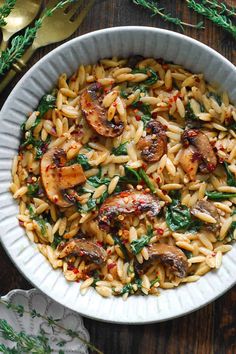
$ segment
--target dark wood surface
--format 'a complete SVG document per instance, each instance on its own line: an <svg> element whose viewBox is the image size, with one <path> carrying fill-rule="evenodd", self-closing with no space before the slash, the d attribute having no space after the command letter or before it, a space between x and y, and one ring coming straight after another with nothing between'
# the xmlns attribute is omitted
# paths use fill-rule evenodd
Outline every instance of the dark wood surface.
<svg viewBox="0 0 236 354"><path fill-rule="evenodd" d="M193 313L178 319L157 324L134 326L107 324L89 319L84 319L85 324L90 333L92 342L106 354L155 354L230 354L236 353L236 323L235 319L236 309L236 288L229 291L219 299L211 304ZM179 31L175 26L162 21L159 17L150 17L149 13L132 4L132 0L99 0L84 22L73 37L98 29L115 26L132 25L140 25L164 28ZM185 34L197 39L213 48L222 54L236 65L236 52L235 41L222 30L205 20L206 30L202 31L191 29L186 29ZM15 288L28 289L32 287L16 269L0 245L0 296ZM182 0L171 1L162 1L174 15L181 15L185 21L196 22L202 19L188 9ZM55 44L39 50L29 63L28 68L36 62L47 53L59 44ZM18 75L9 87L5 91L0 98L0 108L14 86L23 74ZM232 0L229 4L236 5L236 0Z"/></svg>

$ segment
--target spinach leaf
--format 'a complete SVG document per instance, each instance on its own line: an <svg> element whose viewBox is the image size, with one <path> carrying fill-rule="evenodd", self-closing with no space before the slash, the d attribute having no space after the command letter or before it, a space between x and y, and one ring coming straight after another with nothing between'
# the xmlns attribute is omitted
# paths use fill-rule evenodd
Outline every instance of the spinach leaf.
<svg viewBox="0 0 236 354"><path fill-rule="evenodd" d="M39 190L39 186L38 182L34 182L36 183L28 184L27 186L28 192L27 190L27 195L31 197L34 197L38 195Z"/></svg>
<svg viewBox="0 0 236 354"><path fill-rule="evenodd" d="M31 131L29 131L27 136L20 146L20 149L24 149L27 146L32 145L36 150L36 154L35 158L39 160L46 151L48 146L51 139L49 136L46 141L38 140L34 138Z"/></svg>
<svg viewBox="0 0 236 354"><path fill-rule="evenodd" d="M205 195L208 196L209 199L214 200L225 200L227 199L236 197L236 193L227 193L215 191L209 192L210 191L206 191Z"/></svg>
<svg viewBox="0 0 236 354"><path fill-rule="evenodd" d="M126 142L122 144L120 144L117 148L113 148L112 150L112 154L117 155L115 156L127 155L127 146L126 148L127 142Z"/></svg>
<svg viewBox="0 0 236 354"><path fill-rule="evenodd" d="M125 183L136 184L140 183L141 179L142 179L139 174L136 170L130 167L126 166L124 166L125 170L125 176L122 176L120 179L120 183Z"/></svg>
<svg viewBox="0 0 236 354"><path fill-rule="evenodd" d="M191 104L192 103L188 102L185 108L185 118L189 120L198 120L198 118L193 111L192 106L191 108Z"/></svg>
<svg viewBox="0 0 236 354"><path fill-rule="evenodd" d="M153 69L149 68L140 68L142 69L134 68L131 73L134 74L140 73L147 74L149 76L146 80L141 83L144 86L150 86L154 84L158 81L158 76L156 72Z"/></svg>
<svg viewBox="0 0 236 354"><path fill-rule="evenodd" d="M213 98L219 105L220 106L222 105L222 101L221 96L217 94L214 92L209 92L207 95L208 98Z"/></svg>
<svg viewBox="0 0 236 354"><path fill-rule="evenodd" d="M55 249L56 249L59 244L64 240L62 236L60 236L57 232L54 236L54 239L51 245L52 248Z"/></svg>
<svg viewBox="0 0 236 354"><path fill-rule="evenodd" d="M204 224L205 223L199 220L192 220L188 226L185 230L186 233L188 231L190 233L195 233L200 230L200 229Z"/></svg>
<svg viewBox="0 0 236 354"><path fill-rule="evenodd" d="M104 177L101 178L101 177L100 173L99 175L93 176L88 178L87 181L90 185L96 188L104 184L107 185L109 185L110 181L110 178Z"/></svg>
<svg viewBox="0 0 236 354"><path fill-rule="evenodd" d="M96 208L97 206L96 199L90 198L86 204L82 205L79 203L77 203L77 207L79 212L83 213L87 213Z"/></svg>
<svg viewBox="0 0 236 354"><path fill-rule="evenodd" d="M136 278L135 277L134 282L126 284L122 289L120 293L120 295L124 295L125 293L132 294L141 289L142 287L142 280L140 278ZM137 285L137 290L135 290L133 289L133 285Z"/></svg>
<svg viewBox="0 0 236 354"><path fill-rule="evenodd" d="M227 178L227 184L230 186L234 186L235 188L236 184L236 180L234 176L230 170L229 170L227 162L224 161L223 164L226 172Z"/></svg>
<svg viewBox="0 0 236 354"><path fill-rule="evenodd" d="M190 209L186 206L181 204L177 194L176 196L176 193L172 200L172 203L167 206L166 213L166 222L169 228L173 231L181 230L185 229L190 225L191 219Z"/></svg>
<svg viewBox="0 0 236 354"><path fill-rule="evenodd" d="M141 119L144 125L144 127L145 129L148 123L152 118L150 115L145 115L145 114L141 116Z"/></svg>
<svg viewBox="0 0 236 354"><path fill-rule="evenodd" d="M143 169L139 169L139 174L140 176L146 184L153 194L154 193L156 192L156 189L154 185L151 181L146 173Z"/></svg>
<svg viewBox="0 0 236 354"><path fill-rule="evenodd" d="M129 261L129 258L128 253L126 248L118 236L114 235L112 235L112 237L114 241L115 245L119 245L120 248L124 256L126 261Z"/></svg>
<svg viewBox="0 0 236 354"><path fill-rule="evenodd" d="M37 110L38 110L40 114L39 115L40 119L49 109L51 109L55 107L56 97L50 94L47 94L43 96L40 101Z"/></svg>
<svg viewBox="0 0 236 354"><path fill-rule="evenodd" d="M190 259L192 256L192 252L182 249L182 250L188 259Z"/></svg>
<svg viewBox="0 0 236 354"><path fill-rule="evenodd" d="M35 213L32 206L31 205L27 208L29 209L30 217L31 219L36 221L39 226L41 230L41 232L43 236L45 235L47 231L46 222L40 214L40 216L36 214Z"/></svg>
<svg viewBox="0 0 236 354"><path fill-rule="evenodd" d="M233 221L231 224L230 228L228 232L228 235L226 235L230 238L230 242L231 241L235 240L234 236L234 232L236 229L236 221Z"/></svg>
<svg viewBox="0 0 236 354"><path fill-rule="evenodd" d="M130 245L131 247L132 253L134 253L136 255L141 252L144 247L148 244L153 236L153 229L149 226L147 230L147 235L145 235L140 238L136 240L133 240Z"/></svg>
<svg viewBox="0 0 236 354"><path fill-rule="evenodd" d="M68 165L72 165L76 163L80 164L83 168L86 171L90 169L91 167L91 165L89 164L87 156L83 154L78 154L75 158L71 160L71 162L70 160Z"/></svg>

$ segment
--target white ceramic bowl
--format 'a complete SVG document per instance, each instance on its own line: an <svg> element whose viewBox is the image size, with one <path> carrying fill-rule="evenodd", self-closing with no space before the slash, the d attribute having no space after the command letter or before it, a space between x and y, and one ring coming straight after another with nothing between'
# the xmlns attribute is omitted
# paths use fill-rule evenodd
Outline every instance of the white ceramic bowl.
<svg viewBox="0 0 236 354"><path fill-rule="evenodd" d="M23 229L19 226L16 218L18 207L8 190L11 179L10 171L12 158L17 152L20 136L20 124L25 121L25 116L36 107L42 95L48 92L53 88L60 73L65 72L70 75L75 71L79 64L94 63L99 59L113 56L126 57L135 54L140 54L146 57L160 57L179 64L194 72L204 73L207 80L218 83L223 90L227 90L232 101L236 104L236 69L231 63L215 51L197 41L183 35L164 30L145 27L119 27L93 32L72 40L52 51L31 68L15 87L3 107L0 119L0 237L3 245L13 261L26 278L42 291L58 302L86 316L101 320L120 323L143 323L167 320L190 312L210 302L228 290L236 281L236 245L228 254L223 257L223 264L221 268L206 275L197 282L187 284L176 289L165 290L159 297L132 296L126 301L116 297L105 299L98 295L92 289L84 296L79 295L79 284L67 282L60 270L55 271L38 251L36 245L32 244L26 237Z"/></svg>
<svg viewBox="0 0 236 354"><path fill-rule="evenodd" d="M74 312L56 303L38 290L37 289L33 289L26 291L17 289L11 291L0 299L12 305L22 305L26 311L30 312L33 310L45 317L51 317L58 320L58 324L67 329L70 329L77 332L80 337L89 342L89 333L85 328L81 316ZM37 317L32 318L28 313L21 316L15 311L6 307L6 305L0 303L0 319L5 319L16 332L24 331L27 335L39 335L41 329L43 329L48 340L48 344L52 350L52 354L58 354L60 348L62 350L67 354L88 354L88 347L78 339L69 337L65 332L57 327L53 330L43 318ZM12 348L15 344L10 341L0 337L1 343ZM62 341L64 342L63 348L61 348L56 344Z"/></svg>

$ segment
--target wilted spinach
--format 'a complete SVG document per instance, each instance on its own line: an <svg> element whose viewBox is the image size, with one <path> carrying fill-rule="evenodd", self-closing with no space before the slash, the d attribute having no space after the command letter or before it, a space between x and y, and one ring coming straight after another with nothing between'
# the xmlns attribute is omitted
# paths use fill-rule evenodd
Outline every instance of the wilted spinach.
<svg viewBox="0 0 236 354"><path fill-rule="evenodd" d="M154 185L149 178L145 171L141 168L139 170L139 174L140 176L146 184L153 194L154 192L155 194L156 189Z"/></svg>
<svg viewBox="0 0 236 354"><path fill-rule="evenodd" d="M39 186L38 182L33 183L27 185L28 192L27 190L27 195L31 197L36 197L38 194L39 190Z"/></svg>
<svg viewBox="0 0 236 354"><path fill-rule="evenodd" d="M227 199L236 197L236 193L229 193L214 191L208 192L210 191L206 191L205 195L208 196L209 199L214 200L225 200Z"/></svg>
<svg viewBox="0 0 236 354"><path fill-rule="evenodd" d="M115 156L127 155L127 142L120 144L117 148L113 148L112 150L112 154L117 155Z"/></svg>
<svg viewBox="0 0 236 354"><path fill-rule="evenodd" d="M68 165L72 165L76 163L80 164L85 171L89 170L91 167L91 165L89 164L87 156L83 154L78 154L74 159L70 160Z"/></svg>
<svg viewBox="0 0 236 354"><path fill-rule="evenodd" d="M167 206L166 213L166 222L169 228L173 231L182 230L187 229L191 222L191 218L190 209L186 206L180 203L179 193L172 193L171 198L172 196L172 203Z"/></svg>
<svg viewBox="0 0 236 354"><path fill-rule="evenodd" d="M133 254L134 253L136 255L141 252L144 247L148 244L153 236L153 229L149 226L147 229L147 234L143 236L136 240L133 240L130 245Z"/></svg>
<svg viewBox="0 0 236 354"><path fill-rule="evenodd" d="M227 184L230 186L234 186L235 188L236 184L236 180L234 176L230 170L229 170L227 162L225 162L225 160L223 164L226 172L227 178Z"/></svg>

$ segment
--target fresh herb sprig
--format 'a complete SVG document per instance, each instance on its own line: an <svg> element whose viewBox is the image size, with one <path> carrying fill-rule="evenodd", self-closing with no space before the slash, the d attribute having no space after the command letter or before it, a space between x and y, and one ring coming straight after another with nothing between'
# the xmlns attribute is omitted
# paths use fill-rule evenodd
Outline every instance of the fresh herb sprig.
<svg viewBox="0 0 236 354"><path fill-rule="evenodd" d="M2 337L16 343L18 348L14 349L11 349L3 345L0 345L0 350L4 353L12 354L23 353L33 353L38 354L51 353L52 349L48 346L47 342L47 338L43 332L39 335L35 337L27 334L23 332L18 333L14 331L10 325L5 320L0 320L0 333ZM53 331L56 327L61 330L65 333L71 338L76 338L86 345L87 345L90 350L99 354L103 354L103 352L101 351L92 344L82 337L76 331L66 328L59 323L58 320L54 319L50 316L49 317L41 314L35 310L29 311L25 309L22 305L16 305L0 299L0 303L4 305L15 312L21 317L25 315L29 315L33 318L40 318L47 322L48 326L50 326ZM64 350L59 350L59 354L64 354ZM59 341L56 345L60 346L63 344ZM37 347L31 346L37 344Z"/></svg>
<svg viewBox="0 0 236 354"><path fill-rule="evenodd" d="M233 17L236 16L236 8L231 7L227 5L227 4L220 1L220 2L216 0L202 0L202 2L204 5L208 5L212 8L218 10L221 15L225 15Z"/></svg>
<svg viewBox="0 0 236 354"><path fill-rule="evenodd" d="M134 4L141 6L146 9L150 10L151 11L153 16L158 15L162 17L164 21L166 21L174 24L178 26L183 30L185 26L186 27L191 27L199 29L203 29L203 22L200 22L196 24L192 24L184 22L180 19L172 16L170 13L166 12L164 8L160 6L159 6L157 0L156 2L148 0L132 0Z"/></svg>
<svg viewBox="0 0 236 354"><path fill-rule="evenodd" d="M6 18L8 17L11 12L11 11L14 7L16 2L16 0L5 0L5 2L0 8L0 27L2 27L6 25L7 23L5 19Z"/></svg>
<svg viewBox="0 0 236 354"><path fill-rule="evenodd" d="M186 0L187 6L191 9L207 18L217 25L221 27L231 34L236 40L236 27L231 20L228 15L218 12L216 8L209 6L202 4L204 3L199 3L194 0Z"/></svg>
<svg viewBox="0 0 236 354"><path fill-rule="evenodd" d="M33 27L27 27L23 35L16 35L11 42L11 46L2 52L0 59L0 75L5 74L7 70L9 70L11 66L16 60L21 58L25 51L32 43L36 36L37 32L42 26L43 22L46 18L51 16L57 9L62 8L66 5L71 3L76 0L62 0L57 3L53 8L46 9L43 15L37 20L35 22Z"/></svg>

